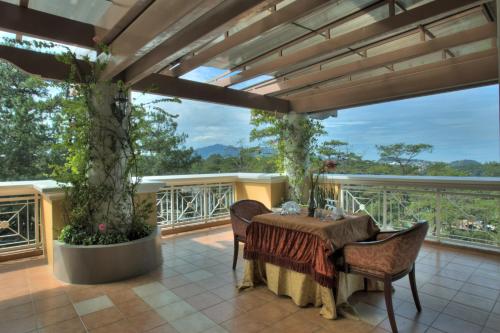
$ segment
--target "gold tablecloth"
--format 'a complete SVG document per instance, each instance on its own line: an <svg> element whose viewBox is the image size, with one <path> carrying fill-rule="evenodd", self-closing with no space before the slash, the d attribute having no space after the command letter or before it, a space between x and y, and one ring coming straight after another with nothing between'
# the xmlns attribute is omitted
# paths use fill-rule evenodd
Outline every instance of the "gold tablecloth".
<svg viewBox="0 0 500 333"><path fill-rule="evenodd" d="M239 286L240 290L256 286L261 283L267 284L267 287L275 294L281 296L289 296L296 305L303 307L308 305L312 305L316 307L321 307L320 314L327 319L336 319L338 314L337 306L344 308L347 313L354 313L348 304L348 298L355 292L364 289L363 277L357 275L338 272L337 276L339 288L336 301L332 289L318 284L310 275L301 273L282 267L256 260L245 260L245 264L243 280ZM369 280L368 287L369 290L383 290L383 284Z"/></svg>

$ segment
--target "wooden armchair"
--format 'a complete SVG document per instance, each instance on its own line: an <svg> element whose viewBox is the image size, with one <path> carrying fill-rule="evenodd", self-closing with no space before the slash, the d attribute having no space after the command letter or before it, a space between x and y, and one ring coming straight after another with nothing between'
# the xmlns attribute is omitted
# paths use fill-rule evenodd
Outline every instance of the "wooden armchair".
<svg viewBox="0 0 500 333"><path fill-rule="evenodd" d="M398 333L392 302L392 282L401 278L408 274L413 297L418 311L422 311L418 295L415 277L415 261L428 230L428 222L422 223L418 223L406 230L397 232L382 232L378 234L375 241L361 242L347 244L344 248L345 271L348 273L358 274L363 276L365 280L365 291L367 288L367 279L379 280L384 282L384 289L385 299L388 315L393 333Z"/></svg>
<svg viewBox="0 0 500 333"><path fill-rule="evenodd" d="M253 217L260 214L270 213L272 211L268 209L265 205L258 201L252 200L240 200L231 205L230 210L230 216L234 237L233 271L236 267L239 249L239 242L246 243L246 231L249 224L250 224Z"/></svg>

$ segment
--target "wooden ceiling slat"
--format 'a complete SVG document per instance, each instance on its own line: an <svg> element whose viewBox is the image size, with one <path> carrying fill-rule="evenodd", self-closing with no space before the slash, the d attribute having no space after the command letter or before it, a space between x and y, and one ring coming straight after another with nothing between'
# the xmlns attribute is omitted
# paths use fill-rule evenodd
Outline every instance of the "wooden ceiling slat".
<svg viewBox="0 0 500 333"><path fill-rule="evenodd" d="M339 50L376 37L407 26L419 24L428 20L433 17L445 14L452 11L482 3L484 1L472 0L441 0L428 3L392 17L387 18L356 30L325 41L283 57L255 66L238 74L220 80L214 84L225 87L248 80L257 76L272 72L282 68L288 67L301 62L329 54L336 50Z"/></svg>
<svg viewBox="0 0 500 333"><path fill-rule="evenodd" d="M225 1L193 22L185 28L163 42L132 65L125 71L125 80L129 83L134 83L139 81L148 75L159 71L173 61L175 57L179 57L178 53L185 53L187 47L192 47L194 43L199 43L200 46L219 35L223 28L227 28L226 25L253 8L267 2L267 0L246 0L242 2L241 0L225 0Z"/></svg>
<svg viewBox="0 0 500 333"><path fill-rule="evenodd" d="M94 49L95 45L93 39L95 35L95 27L89 24L46 13L0 1L0 29L22 35L26 35L55 42L73 45L81 47Z"/></svg>
<svg viewBox="0 0 500 333"><path fill-rule="evenodd" d="M172 70L173 74L178 77L202 65L217 56L228 50L252 39L263 33L279 26L290 22L306 15L321 6L330 2L330 0L298 0L275 12L228 37L222 41L202 51L194 56L183 61L176 67Z"/></svg>
<svg viewBox="0 0 500 333"><path fill-rule="evenodd" d="M302 88L309 85L330 80L342 76L380 67L391 64L407 60L446 49L489 38L496 36L496 24L490 23L480 27L450 35L441 37L393 51L388 52L343 65L311 73L306 74L286 80L273 83L269 85L247 90L254 93L263 94L268 94L276 92L283 93L292 90Z"/></svg>
<svg viewBox="0 0 500 333"><path fill-rule="evenodd" d="M459 57L451 58L436 63L419 66L406 70L357 81L336 87L323 89L319 92L299 97L290 97L291 110L295 112L313 112L351 107L374 103L425 95L476 86L491 84L497 82L498 55L496 48Z"/></svg>

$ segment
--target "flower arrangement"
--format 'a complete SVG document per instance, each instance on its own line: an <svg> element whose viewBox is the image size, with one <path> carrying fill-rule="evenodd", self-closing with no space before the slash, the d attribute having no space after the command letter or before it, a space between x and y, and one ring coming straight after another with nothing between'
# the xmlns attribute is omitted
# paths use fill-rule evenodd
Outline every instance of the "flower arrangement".
<svg viewBox="0 0 500 333"><path fill-rule="evenodd" d="M310 179L310 183L311 189L310 187L309 197L308 216L313 217L315 212L316 207L315 200L315 194L316 188L319 182L319 179L323 174L331 172L335 170L337 166L337 162L333 160L326 160L321 162L319 168L311 168L309 174Z"/></svg>

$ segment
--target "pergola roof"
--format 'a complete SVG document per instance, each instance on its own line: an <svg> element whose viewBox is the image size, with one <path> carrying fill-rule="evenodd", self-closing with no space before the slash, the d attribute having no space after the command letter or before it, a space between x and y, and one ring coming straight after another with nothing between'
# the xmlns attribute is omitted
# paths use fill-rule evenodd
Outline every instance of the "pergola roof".
<svg viewBox="0 0 500 333"><path fill-rule="evenodd" d="M124 80L138 90L147 90L153 83L157 88L156 93L219 103L284 112L318 112L493 83L498 81L498 57L496 47L496 1L474 0L170 0L123 0L117 1L95 0L0 0L0 29L16 33L20 37L26 35L93 49L98 41L109 45L112 56L102 78ZM64 79L65 67L44 54L1 46L0 56L29 72L53 79ZM201 66L217 67L225 73L205 83L188 81L179 77ZM240 90L230 88L238 83Z"/></svg>

